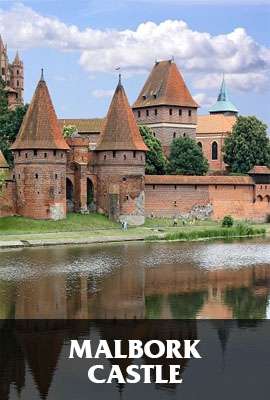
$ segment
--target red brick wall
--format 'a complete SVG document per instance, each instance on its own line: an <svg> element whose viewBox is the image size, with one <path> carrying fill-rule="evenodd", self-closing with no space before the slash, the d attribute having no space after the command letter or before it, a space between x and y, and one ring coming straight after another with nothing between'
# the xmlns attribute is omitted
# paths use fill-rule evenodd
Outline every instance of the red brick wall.
<svg viewBox="0 0 270 400"><path fill-rule="evenodd" d="M65 217L66 213L66 152L58 150L55 153L51 150L37 150L36 156L33 150L15 151L15 164L14 171L16 183L17 211L18 214L27 217L39 219L57 219Z"/></svg>
<svg viewBox="0 0 270 400"><path fill-rule="evenodd" d="M228 135L224 134L198 134L196 137L197 142L202 144L202 148L204 156L207 158L209 165L209 170L214 172L219 171L225 171L226 169L226 165L223 160L223 156L222 149L224 145L224 141L226 136ZM217 160L213 160L212 157L212 145L215 141L216 142L218 146L218 156Z"/></svg>
<svg viewBox="0 0 270 400"><path fill-rule="evenodd" d="M2 189L0 191L0 217L11 216L16 214L16 197L15 186L15 182L11 181L6 181L3 185Z"/></svg>
<svg viewBox="0 0 270 400"><path fill-rule="evenodd" d="M167 122L167 123L188 124L197 124L197 109L187 108L183 108L172 106L158 106L156 107L143 108L137 109L133 109L134 114L136 119L139 124L149 124ZM179 110L181 110L181 115L179 115ZM191 116L189 116L189 111L191 111ZM172 114L171 116L170 110L172 110ZM147 110L148 112L149 115L147 115ZM138 115L140 111L140 116Z"/></svg>
<svg viewBox="0 0 270 400"><path fill-rule="evenodd" d="M216 220L221 219L226 215L231 215L237 219L244 219L258 221L264 221L270 212L270 188L268 184L268 189L264 189L264 197L260 197L255 199L256 189L255 185L196 185L164 185L151 185L147 184L145 195L145 210L147 216L153 215L162 217L164 216L173 217L179 215L185 215L191 212L196 207L200 207L211 206L213 210L211 217Z"/></svg>

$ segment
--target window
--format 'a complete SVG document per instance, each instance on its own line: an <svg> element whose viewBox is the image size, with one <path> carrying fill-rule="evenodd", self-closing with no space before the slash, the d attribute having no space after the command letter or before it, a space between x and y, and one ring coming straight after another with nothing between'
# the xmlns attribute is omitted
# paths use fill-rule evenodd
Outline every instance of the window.
<svg viewBox="0 0 270 400"><path fill-rule="evenodd" d="M123 158L124 156L124 160L126 160L126 158L127 158L125 154L124 154Z"/></svg>
<svg viewBox="0 0 270 400"><path fill-rule="evenodd" d="M173 138L176 138L176 132L173 133Z"/></svg>
<svg viewBox="0 0 270 400"><path fill-rule="evenodd" d="M218 158L218 146L217 142L213 142L212 145L212 160L217 160Z"/></svg>
<svg viewBox="0 0 270 400"><path fill-rule="evenodd" d="M153 131L153 136L156 137L156 133L154 132Z"/></svg>
<svg viewBox="0 0 270 400"><path fill-rule="evenodd" d="M106 160L106 155L104 155L104 160Z"/></svg>
<svg viewBox="0 0 270 400"><path fill-rule="evenodd" d="M57 151L55 149L53 153L54 155L55 157L57 155Z"/></svg>
<svg viewBox="0 0 270 400"><path fill-rule="evenodd" d="M136 158L136 151L133 151L133 158Z"/></svg>
<svg viewBox="0 0 270 400"><path fill-rule="evenodd" d="M179 109L179 116L182 116L182 109Z"/></svg>
<svg viewBox="0 0 270 400"><path fill-rule="evenodd" d="M26 152L25 154L25 158L28 158L28 154Z"/></svg>
<svg viewBox="0 0 270 400"><path fill-rule="evenodd" d="M17 87L19 87L19 81L17 79Z"/></svg>
<svg viewBox="0 0 270 400"><path fill-rule="evenodd" d="M155 185L154 184L152 188L153 188L154 191L155 189Z"/></svg>
<svg viewBox="0 0 270 400"><path fill-rule="evenodd" d="M192 115L192 111L190 109L188 112L189 117L193 116Z"/></svg>
<svg viewBox="0 0 270 400"><path fill-rule="evenodd" d="M186 133L185 134L184 132L183 137L186 137Z"/></svg>
<svg viewBox="0 0 270 400"><path fill-rule="evenodd" d="M18 153L19 157L21 156L21 152L20 149Z"/></svg>
<svg viewBox="0 0 270 400"><path fill-rule="evenodd" d="M34 156L37 156L37 150L34 150Z"/></svg>
<svg viewBox="0 0 270 400"><path fill-rule="evenodd" d="M173 114L173 109L169 109L169 115L172 116Z"/></svg>
<svg viewBox="0 0 270 400"><path fill-rule="evenodd" d="M124 183L127 179L126 177L123 177L123 178Z"/></svg>
<svg viewBox="0 0 270 400"><path fill-rule="evenodd" d="M113 158L116 158L116 151L113 151Z"/></svg>
<svg viewBox="0 0 270 400"><path fill-rule="evenodd" d="M47 158L47 153L44 153L44 158Z"/></svg>
<svg viewBox="0 0 270 400"><path fill-rule="evenodd" d="M55 175L55 179L57 180L58 179L58 175L56 173Z"/></svg>
<svg viewBox="0 0 270 400"><path fill-rule="evenodd" d="M64 154L62 152L61 154L61 158L63 158Z"/></svg>
<svg viewBox="0 0 270 400"><path fill-rule="evenodd" d="M174 189L177 190L177 185L174 185Z"/></svg>
<svg viewBox="0 0 270 400"><path fill-rule="evenodd" d="M174 206L176 207L177 206L177 202L175 200L174 202Z"/></svg>
<svg viewBox="0 0 270 400"><path fill-rule="evenodd" d="M149 116L149 110L146 110L146 116Z"/></svg>
<svg viewBox="0 0 270 400"><path fill-rule="evenodd" d="M197 143L200 148L202 149L202 144L203 143L199 142Z"/></svg>
<svg viewBox="0 0 270 400"><path fill-rule="evenodd" d="M138 111L138 118L142 117L141 116L141 111Z"/></svg>
<svg viewBox="0 0 270 400"><path fill-rule="evenodd" d="M158 110L156 108L155 110L155 114L157 117L158 113Z"/></svg>
<svg viewBox="0 0 270 400"><path fill-rule="evenodd" d="M5 75L5 68L2 68L2 75Z"/></svg>
<svg viewBox="0 0 270 400"><path fill-rule="evenodd" d="M19 70L17 70L17 75L19 75Z"/></svg>
<svg viewBox="0 0 270 400"><path fill-rule="evenodd" d="M127 194L126 199L127 200L129 200L129 196Z"/></svg>
<svg viewBox="0 0 270 400"><path fill-rule="evenodd" d="M38 174L36 172L35 177L37 180L38 178Z"/></svg>

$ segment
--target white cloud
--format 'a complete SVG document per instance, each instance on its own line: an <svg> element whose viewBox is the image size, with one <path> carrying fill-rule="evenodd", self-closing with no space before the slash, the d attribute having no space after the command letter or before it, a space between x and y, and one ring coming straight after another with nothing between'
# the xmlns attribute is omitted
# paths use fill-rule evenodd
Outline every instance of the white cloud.
<svg viewBox="0 0 270 400"><path fill-rule="evenodd" d="M83 30L74 25L68 25L54 17L46 17L19 3L7 11L0 9L0 26L4 37L12 47L26 48L33 47L50 47L65 51L78 51L80 55L80 63L83 68L92 74L96 72L113 72L116 66L120 65L126 76L131 74L149 70L155 59L167 59L174 56L176 61L185 74L190 72L194 76L195 86L200 90L219 83L221 73L225 72L228 77L230 85L239 90L263 89L269 80L270 64L270 49L256 42L243 28L239 27L230 32L219 35L212 35L206 32L201 32L191 29L184 21L176 20L167 20L159 24L150 21L140 24L136 30L100 30L89 27Z"/></svg>
<svg viewBox="0 0 270 400"><path fill-rule="evenodd" d="M97 98L101 98L112 97L114 93L114 91L112 90L96 89L91 92L93 96Z"/></svg>
<svg viewBox="0 0 270 400"><path fill-rule="evenodd" d="M198 93L193 96L196 102L202 107L208 108L212 106L216 101L216 98L212 96L209 96L205 93Z"/></svg>

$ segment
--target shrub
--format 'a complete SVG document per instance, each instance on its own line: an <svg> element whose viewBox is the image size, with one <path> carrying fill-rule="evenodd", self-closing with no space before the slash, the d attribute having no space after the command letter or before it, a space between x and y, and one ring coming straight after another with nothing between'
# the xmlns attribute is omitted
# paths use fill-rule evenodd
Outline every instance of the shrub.
<svg viewBox="0 0 270 400"><path fill-rule="evenodd" d="M222 227L232 227L234 223L234 221L232 217L233 216L227 215L229 216L224 216L222 223Z"/></svg>

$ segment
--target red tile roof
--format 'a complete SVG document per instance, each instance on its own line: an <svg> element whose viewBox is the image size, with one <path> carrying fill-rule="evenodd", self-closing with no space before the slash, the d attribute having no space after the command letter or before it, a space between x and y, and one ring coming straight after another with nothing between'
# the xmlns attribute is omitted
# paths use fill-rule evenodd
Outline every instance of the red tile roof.
<svg viewBox="0 0 270 400"><path fill-rule="evenodd" d="M246 185L255 184L251 177L247 176L195 176L173 175L164 175L166 176L158 175L147 175L145 178L145 183L153 185L154 184L163 184L174 185L178 184L187 185Z"/></svg>
<svg viewBox="0 0 270 400"><path fill-rule="evenodd" d="M63 136L58 124L57 118L46 83L42 78L38 84L30 105L24 119L18 135L15 142L11 147L13 150L22 149L53 149L68 150L69 148Z"/></svg>
<svg viewBox="0 0 270 400"><path fill-rule="evenodd" d="M254 166L253 169L252 168L249 172L249 174L253 175L251 174L259 174L266 175L270 174L270 169L266 166Z"/></svg>
<svg viewBox="0 0 270 400"><path fill-rule="evenodd" d="M196 134L211 134L232 132L233 127L236 122L237 118L234 116L218 115L212 114L214 115L199 115L198 114Z"/></svg>
<svg viewBox="0 0 270 400"><path fill-rule="evenodd" d="M75 125L78 130L78 132L83 134L86 133L100 133L102 129L105 122L105 118L95 118L93 119L58 119L58 123L60 127L61 130L63 130L64 126L73 125L74 127Z"/></svg>
<svg viewBox="0 0 270 400"><path fill-rule="evenodd" d="M96 150L137 150L146 151L148 150L141 136L134 116L132 110L129 105L128 100L123 87L120 82L119 82L112 100L107 116L103 131L102 130L101 136L97 145Z"/></svg>
<svg viewBox="0 0 270 400"><path fill-rule="evenodd" d="M9 166L1 150L0 151L0 168L9 168Z"/></svg>
<svg viewBox="0 0 270 400"><path fill-rule="evenodd" d="M133 106L135 108L154 106L161 105L166 105L197 108L199 106L192 97L179 70L174 62L170 61L162 61L156 63L151 72L139 96Z"/></svg>

